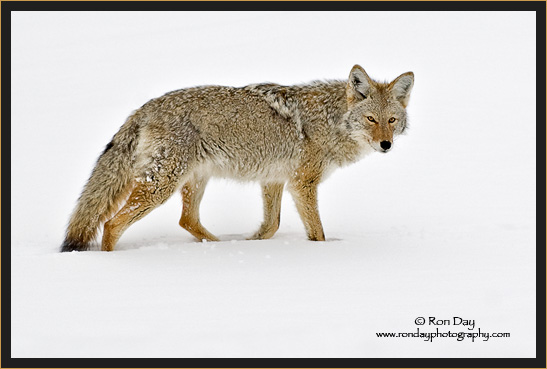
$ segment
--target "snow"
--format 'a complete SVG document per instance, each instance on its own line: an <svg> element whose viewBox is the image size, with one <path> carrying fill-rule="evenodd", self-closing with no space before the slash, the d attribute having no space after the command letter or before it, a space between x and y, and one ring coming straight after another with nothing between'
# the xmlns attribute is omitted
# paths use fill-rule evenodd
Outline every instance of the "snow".
<svg viewBox="0 0 547 369"><path fill-rule="evenodd" d="M12 14L11 285L11 357L535 357L535 175L535 14L530 12L370 12L226 13L176 12L24 12ZM222 241L201 243L177 225L182 205L179 193L125 232L114 252L58 253L70 214L99 154L128 115L149 99L175 89L206 84L241 85L271 81L290 85L320 79L345 79L356 62L373 78L390 80L407 71L414 71L416 80L408 110L411 126L386 155L375 153L352 165L335 171L319 188L319 206L327 242L309 242L289 194L284 192L280 229L272 240L246 241L262 220L260 186L215 179L209 183L201 207L201 222ZM416 317L474 319L481 332L509 332L511 337L476 341L439 338L430 343L418 338L377 338L376 332L465 331L467 327L415 325Z"/></svg>

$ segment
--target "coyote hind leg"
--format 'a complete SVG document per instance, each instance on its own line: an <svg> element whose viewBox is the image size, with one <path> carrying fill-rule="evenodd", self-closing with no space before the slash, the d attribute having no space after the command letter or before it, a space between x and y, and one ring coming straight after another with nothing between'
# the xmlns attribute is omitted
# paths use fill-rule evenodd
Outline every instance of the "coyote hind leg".
<svg viewBox="0 0 547 369"><path fill-rule="evenodd" d="M282 195L284 186L284 183L264 183L262 186L262 192L264 211L264 219L258 231L253 236L249 238L250 240L263 239L268 239L272 237L279 228L280 220L280 215Z"/></svg>
<svg viewBox="0 0 547 369"><path fill-rule="evenodd" d="M220 240L212 234L206 229L203 226L200 222L199 215L199 206L203 196L208 179L204 178L197 179L191 179L183 185L181 192L182 194L183 208L181 218L178 224L189 232L199 240L218 241Z"/></svg>
<svg viewBox="0 0 547 369"><path fill-rule="evenodd" d="M145 183L137 182L126 203L118 212L114 217L105 223L102 241L102 251L113 251L116 243L126 229L135 222L141 219L155 208L165 202L176 189L176 182L171 182L161 186L157 182Z"/></svg>

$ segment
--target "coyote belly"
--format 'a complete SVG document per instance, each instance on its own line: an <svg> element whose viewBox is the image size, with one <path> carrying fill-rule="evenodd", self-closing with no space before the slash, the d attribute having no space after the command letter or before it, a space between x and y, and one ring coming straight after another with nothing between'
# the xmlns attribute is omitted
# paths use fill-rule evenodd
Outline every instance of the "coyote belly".
<svg viewBox="0 0 547 369"><path fill-rule="evenodd" d="M325 240L317 206L317 186L332 169L354 162L371 151L388 152L393 144L393 138L406 129L406 109L414 79L412 72L403 74L390 83L379 83L372 80L360 66L356 65L351 71L348 80L319 82L293 86L258 84L240 88L217 86L198 87L174 91L150 101L132 114L107 146L98 161L71 217L61 251L87 250L97 235L99 227L104 223L102 250L111 252L124 231L132 224L166 201L176 191L182 192L183 208L179 224L200 240L218 241L199 221L199 205L210 177L226 177L244 181L257 181L261 183L264 206L264 222L250 239L265 239L273 236L279 226L281 199L285 184L293 198L310 240Z"/></svg>

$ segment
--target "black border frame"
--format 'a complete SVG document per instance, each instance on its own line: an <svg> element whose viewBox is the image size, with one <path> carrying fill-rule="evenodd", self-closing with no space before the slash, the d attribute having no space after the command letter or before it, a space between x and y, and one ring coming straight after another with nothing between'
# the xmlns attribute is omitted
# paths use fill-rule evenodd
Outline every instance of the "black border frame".
<svg viewBox="0 0 547 369"><path fill-rule="evenodd" d="M544 195L546 187L546 151L545 147L546 131L546 77L545 73L546 61L546 3L542 1L466 1L462 2L454 1L431 2L427 1L372 1L308 2L304 1L286 2L252 2L242 1L234 2L212 1L202 2L140 1L134 2L114 1L1 1L1 50L3 56L1 66L1 90L3 98L1 102L1 113L3 134L1 163L5 181L1 199L3 203L2 241L1 256L2 275L1 290L4 303L1 310L2 332L0 367L5 368L69 368L78 367L87 368L110 367L157 368L185 367L190 368L272 368L288 366L306 368L355 368L359 367L402 368L462 367L503 368L546 368L546 349L545 345L546 331L546 290L545 279L546 241L545 224L546 204ZM284 10L345 11L349 10L386 11L392 10L403 11L421 10L432 11L536 11L536 133L536 186L536 195L539 200L536 212L536 224L540 226L536 234L536 268L537 272L536 297L536 319L537 323L536 340L536 358L407 358L323 359L319 362L312 359L198 359L157 359L153 358L137 359L77 359L67 358L43 359L11 358L11 280L10 275L11 251L10 220L11 198L10 177L11 157L11 107L10 103L11 85L11 11L95 11L121 10L144 11L190 11L211 9L223 11L266 10Z"/></svg>

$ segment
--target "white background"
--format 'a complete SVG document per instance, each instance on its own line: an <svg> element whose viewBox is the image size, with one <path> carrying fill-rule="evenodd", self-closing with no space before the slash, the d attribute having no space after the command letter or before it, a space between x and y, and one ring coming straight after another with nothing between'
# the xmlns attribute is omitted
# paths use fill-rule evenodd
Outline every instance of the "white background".
<svg viewBox="0 0 547 369"><path fill-rule="evenodd" d="M241 12L108 12L17 12L12 15L11 229L12 233L12 357L535 357L535 16L533 12ZM320 186L319 206L328 242L309 242L288 192L284 196L280 229L271 241L244 241L259 226L262 216L259 186L218 180L210 182L202 204L202 222L223 242L201 244L177 225L182 202L178 194L123 234L115 252L58 253L68 218L99 154L129 114L150 99L174 89L209 84L240 86L268 81L289 85L319 79L346 79L353 64L361 64L372 78L388 81L409 70L415 72L415 86L408 109L410 128L387 155L374 154L351 166L337 171ZM470 339L438 338L431 343L419 338L377 338L375 332L416 332L415 317L476 320L472 331L460 326L440 326L440 332L510 332L511 338ZM437 327L425 324L421 332L434 332Z"/></svg>

